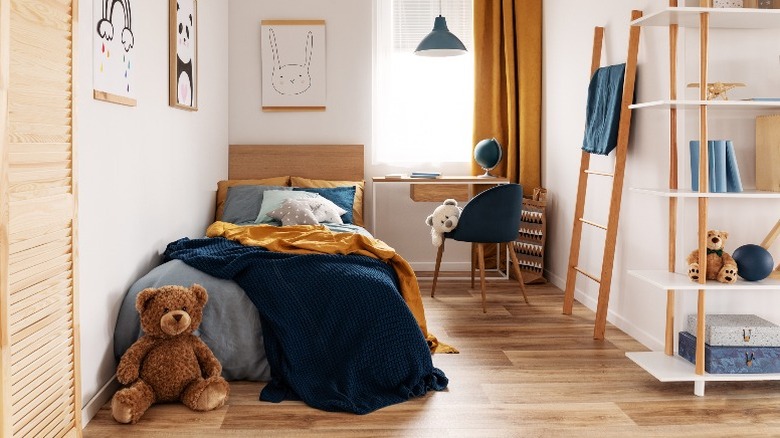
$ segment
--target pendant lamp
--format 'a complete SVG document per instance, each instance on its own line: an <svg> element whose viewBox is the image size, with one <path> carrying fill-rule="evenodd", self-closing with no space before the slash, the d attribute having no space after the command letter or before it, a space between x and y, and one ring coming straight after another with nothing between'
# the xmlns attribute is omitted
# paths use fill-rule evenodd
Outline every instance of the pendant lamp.
<svg viewBox="0 0 780 438"><path fill-rule="evenodd" d="M441 14L441 0L439 2L439 15L435 17L434 26L432 30L418 45L414 53L421 56L441 57L461 55L466 53L466 49L463 43L453 34L448 29L445 18Z"/></svg>

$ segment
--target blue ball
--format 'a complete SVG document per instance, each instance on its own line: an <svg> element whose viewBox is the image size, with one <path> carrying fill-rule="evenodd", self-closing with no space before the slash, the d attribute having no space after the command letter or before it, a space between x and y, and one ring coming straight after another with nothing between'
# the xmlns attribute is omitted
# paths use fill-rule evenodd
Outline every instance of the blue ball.
<svg viewBox="0 0 780 438"><path fill-rule="evenodd" d="M772 271L774 267L774 263L772 255L765 249L759 245L753 244L747 244L738 248L733 252L732 256L736 262L738 269L738 275L744 279L750 281L758 281L767 277Z"/></svg>

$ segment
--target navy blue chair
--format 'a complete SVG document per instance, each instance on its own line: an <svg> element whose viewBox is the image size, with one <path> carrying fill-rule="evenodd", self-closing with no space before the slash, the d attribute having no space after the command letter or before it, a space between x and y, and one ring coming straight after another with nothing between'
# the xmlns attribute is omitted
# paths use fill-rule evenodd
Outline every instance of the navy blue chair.
<svg viewBox="0 0 780 438"><path fill-rule="evenodd" d="M480 276L483 313L486 313L486 304L484 246L487 244L512 243L517 239L521 220L522 200L522 187L518 184L506 184L493 187L479 194L473 198L464 206L456 228L452 232L446 233L437 254L431 296L434 297L440 265L446 241L448 239L476 244ZM518 279L525 302L528 303L525 289L516 254L512 247L509 252L515 274ZM471 286L474 287L475 267L472 248Z"/></svg>

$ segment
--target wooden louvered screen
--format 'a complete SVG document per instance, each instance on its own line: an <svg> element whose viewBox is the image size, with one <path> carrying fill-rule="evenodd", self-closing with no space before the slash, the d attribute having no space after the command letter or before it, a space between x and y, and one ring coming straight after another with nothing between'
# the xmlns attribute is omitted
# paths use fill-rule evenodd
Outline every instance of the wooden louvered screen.
<svg viewBox="0 0 780 438"><path fill-rule="evenodd" d="M73 93L76 1L72 0L0 0L0 153L0 320L0 411L1 415L0 437L41 437L80 436L81 414L78 361L79 357L75 267L76 259L75 185L73 135Z"/></svg>

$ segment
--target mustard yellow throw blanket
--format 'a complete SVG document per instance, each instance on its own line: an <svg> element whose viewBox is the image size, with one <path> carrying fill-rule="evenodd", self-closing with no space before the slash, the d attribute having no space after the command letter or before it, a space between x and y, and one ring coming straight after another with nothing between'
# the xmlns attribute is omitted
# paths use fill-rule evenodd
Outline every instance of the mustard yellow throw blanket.
<svg viewBox="0 0 780 438"><path fill-rule="evenodd" d="M457 349L441 342L432 334L428 332L422 300L416 276L410 265L389 246L380 240L355 233L334 233L321 225L301 225L280 227L269 225L241 226L225 222L218 221L209 226L206 233L208 237L223 237L250 246L259 246L275 252L298 254L356 254L371 257L388 263L396 272L402 297L415 318L433 353L458 353Z"/></svg>

